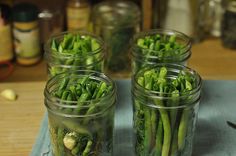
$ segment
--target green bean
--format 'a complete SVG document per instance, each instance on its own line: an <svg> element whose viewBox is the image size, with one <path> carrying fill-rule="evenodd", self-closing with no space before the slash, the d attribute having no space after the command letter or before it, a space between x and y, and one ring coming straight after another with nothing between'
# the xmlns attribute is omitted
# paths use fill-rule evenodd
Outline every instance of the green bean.
<svg viewBox="0 0 236 156"><path fill-rule="evenodd" d="M179 102L179 91L177 90L173 90L171 94L172 94L171 97L170 104L171 102L170 106L173 107L178 106ZM175 127L177 114L177 110L173 109L174 110L170 110L170 114L171 126L172 132L174 128Z"/></svg>
<svg viewBox="0 0 236 156"><path fill-rule="evenodd" d="M189 110L184 110L182 114L180 123L178 133L178 149L181 150L184 148L185 144L186 137L188 125L189 117Z"/></svg>
<svg viewBox="0 0 236 156"><path fill-rule="evenodd" d="M86 129L87 128L80 125L77 125L73 122L67 120L63 120L62 123L63 125L72 131L77 133L80 134L86 135L90 137L92 137L92 135L90 131Z"/></svg>
<svg viewBox="0 0 236 156"><path fill-rule="evenodd" d="M151 118L149 109L148 108L144 110L144 120L145 118L144 125L145 130L144 139L144 154L147 155L148 155L150 150L151 144L152 135L150 134L152 134L151 127Z"/></svg>
<svg viewBox="0 0 236 156"><path fill-rule="evenodd" d="M172 141L171 146L171 156L176 156L176 155L178 151L178 129L176 129L178 128L174 129Z"/></svg>
<svg viewBox="0 0 236 156"><path fill-rule="evenodd" d="M159 119L157 130L155 138L156 138L155 142L155 146L153 150L155 154L155 156L161 156L163 143L163 124L161 119Z"/></svg>
<svg viewBox="0 0 236 156"><path fill-rule="evenodd" d="M64 147L63 140L65 133L64 134L64 129L62 128L58 128L57 136L58 144L58 152L59 150L58 154L59 152L62 156L63 155L65 151L64 152Z"/></svg>
<svg viewBox="0 0 236 156"><path fill-rule="evenodd" d="M87 142L87 144L84 151L83 150L82 156L87 156L89 153L92 147L93 142L90 140Z"/></svg>
<svg viewBox="0 0 236 156"><path fill-rule="evenodd" d="M77 156L81 149L81 143L77 143L76 147L71 150L71 153L75 156Z"/></svg>
<svg viewBox="0 0 236 156"><path fill-rule="evenodd" d="M169 118L168 113L166 110L162 109L158 110L160 111L161 119L163 123L164 135L163 140L162 155L160 156L168 156L170 147L171 139L171 131L170 122ZM163 106L165 105L161 102L163 101L154 100L156 101L154 101L156 105Z"/></svg>
<svg viewBox="0 0 236 156"><path fill-rule="evenodd" d="M64 78L60 84L60 86L58 90L65 90L69 81L69 78Z"/></svg>
<svg viewBox="0 0 236 156"><path fill-rule="evenodd" d="M58 46L56 41L55 40L54 38L52 41L51 49L55 51L59 50L58 49Z"/></svg>

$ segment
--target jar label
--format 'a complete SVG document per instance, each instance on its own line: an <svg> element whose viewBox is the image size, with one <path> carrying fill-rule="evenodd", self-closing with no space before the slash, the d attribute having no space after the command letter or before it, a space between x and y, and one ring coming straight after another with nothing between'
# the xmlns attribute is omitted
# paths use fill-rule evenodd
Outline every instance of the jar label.
<svg viewBox="0 0 236 156"><path fill-rule="evenodd" d="M13 57L13 48L12 44L11 29L10 25L9 24L7 25L0 26L0 32L1 36L2 36L4 37L0 37L0 62L3 61L7 61L12 59Z"/></svg>
<svg viewBox="0 0 236 156"><path fill-rule="evenodd" d="M67 10L67 26L68 30L84 29L88 26L90 14L90 9L89 7L79 8L74 8L68 7Z"/></svg>
<svg viewBox="0 0 236 156"><path fill-rule="evenodd" d="M17 57L28 58L32 58L36 57L40 55L40 47L39 34L39 30L37 27L33 29L26 30L22 30L14 27L13 31L14 37L14 41L15 51L17 55Z"/></svg>

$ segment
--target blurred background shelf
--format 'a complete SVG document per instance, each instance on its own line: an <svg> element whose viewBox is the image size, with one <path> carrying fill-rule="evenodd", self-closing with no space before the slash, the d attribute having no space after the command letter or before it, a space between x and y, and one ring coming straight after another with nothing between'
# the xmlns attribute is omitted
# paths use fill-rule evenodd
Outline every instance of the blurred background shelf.
<svg viewBox="0 0 236 156"><path fill-rule="evenodd" d="M226 48L222 45L222 41L220 37L209 38L210 34L206 34L205 38L199 43L193 44L192 51L192 55L188 62L188 66L194 69L199 72L203 79L215 79L236 80L236 50L233 50ZM13 63L14 69L10 76L3 80L0 80L0 82L15 82L38 81L46 81L47 77L46 64L43 58L38 64L28 67L17 64L15 60ZM153 27L157 27L159 25L151 23L155 21L160 21L160 17L154 14L155 10L160 11L166 7L164 1L160 0L132 0L140 7L142 14L142 29L145 30L149 29ZM30 2L38 6L40 10L47 8L51 8L61 10L62 15L64 14L65 4L66 0L53 0L49 1L43 0L1 0L1 2L5 2L11 5L25 1ZM104 0L89 0L94 5ZM0 69L0 78L4 71L4 70ZM163 7L157 8L153 6L160 6L159 3L161 3ZM200 30L201 33L205 33L205 30L201 29ZM196 17L194 13L192 17ZM168 6L172 8L172 5ZM174 8L178 10L180 8ZM181 20L181 18L176 20Z"/></svg>

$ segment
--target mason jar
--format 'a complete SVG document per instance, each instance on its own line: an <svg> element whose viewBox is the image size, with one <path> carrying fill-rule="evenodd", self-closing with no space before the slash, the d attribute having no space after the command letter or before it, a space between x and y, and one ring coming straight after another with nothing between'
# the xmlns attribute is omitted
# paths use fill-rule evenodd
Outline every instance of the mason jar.
<svg viewBox="0 0 236 156"><path fill-rule="evenodd" d="M175 64L160 64L144 68L135 74L132 79L132 92L133 114L133 123L135 152L137 156L145 155L146 156L154 155L167 156L191 156L196 123L198 114L202 81L198 73L187 67ZM155 79L150 79L152 76L147 74L151 72L155 72L159 74ZM166 73L161 70L163 66L166 70ZM171 84L176 86L177 90L175 90ZM165 78L162 77L163 73L166 74ZM188 82L193 82L192 87ZM149 81L145 80L149 79Z"/></svg>
<svg viewBox="0 0 236 156"><path fill-rule="evenodd" d="M154 65L158 63L174 63L183 65L187 65L187 62L191 55L191 46L192 46L190 37L180 32L174 30L162 29L154 29L150 30L138 33L134 36L131 42L132 42L132 48L131 52L132 62L132 72L133 74L142 68L147 66ZM144 40L145 43L149 42L149 46L145 47L140 47L137 42L141 39ZM154 41L152 37L158 36L159 40ZM158 45L160 42L159 48L154 49L156 48L154 47ZM179 49L175 48L175 47L177 44ZM175 39L174 41L169 38ZM170 39L171 41L168 40Z"/></svg>
<svg viewBox="0 0 236 156"><path fill-rule="evenodd" d="M47 83L44 92L44 101L47 108L49 124L49 131L53 156L62 156L83 155L90 156L94 155L101 156L111 156L113 151L113 136L114 120L114 116L116 97L116 87L114 83L110 78L103 74L98 72L93 71L81 70L76 71L72 71L59 74L51 78ZM63 98L65 92L69 91L65 89L72 89L74 84L84 78L90 80L92 80L99 83L102 82L106 83L107 86L109 86L110 90L105 96L91 100L72 100L70 99L68 94L67 98ZM61 88L67 91L62 92L62 97L59 99L56 95L60 93ZM91 84L89 84L82 84L87 86Z"/></svg>
<svg viewBox="0 0 236 156"><path fill-rule="evenodd" d="M44 49L45 51L45 57L47 64L48 73L49 77L57 75L57 74L71 70L93 70L101 72L103 72L104 66L105 50L106 52L105 44L101 38L88 32L82 31L70 31L72 32L66 31L68 32L63 32L58 34L51 37L50 38L45 45ZM62 41L66 35L70 35L75 36L80 34L81 38L89 37L94 40L99 44L99 48L95 49L96 50L81 51L81 49L77 50L69 50L65 53L59 51L52 48L53 42L57 42L58 43ZM71 40L71 45L74 46L74 44Z"/></svg>
<svg viewBox="0 0 236 156"><path fill-rule="evenodd" d="M128 1L104 1L106 2L101 2L95 5L92 10L92 16L93 30L95 34L101 36L107 44L108 48L108 55L105 62L105 72L109 75L114 78L126 78L130 76L131 70L130 47L129 40L132 38L134 34L140 31L140 23L141 15L139 7L135 3Z"/></svg>

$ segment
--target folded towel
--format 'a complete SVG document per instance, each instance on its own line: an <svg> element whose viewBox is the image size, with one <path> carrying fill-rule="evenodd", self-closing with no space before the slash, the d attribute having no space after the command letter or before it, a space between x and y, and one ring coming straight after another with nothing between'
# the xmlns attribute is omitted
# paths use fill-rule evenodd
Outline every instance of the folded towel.
<svg viewBox="0 0 236 156"><path fill-rule="evenodd" d="M202 98L199 111L197 126L194 141L193 156L236 156L236 130L229 126L228 127L227 121L230 121L236 123L236 81L212 81L208 80L203 82ZM132 110L131 95L130 86L131 88L130 80L117 80L116 82L118 90L118 102L116 106L115 121L114 144L114 156L133 156L132 131ZM50 149L50 141L48 129L47 113L45 113L36 142L31 152L31 156L52 156Z"/></svg>

